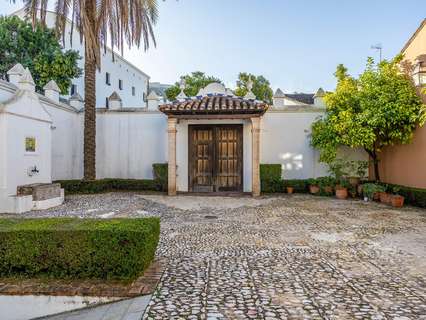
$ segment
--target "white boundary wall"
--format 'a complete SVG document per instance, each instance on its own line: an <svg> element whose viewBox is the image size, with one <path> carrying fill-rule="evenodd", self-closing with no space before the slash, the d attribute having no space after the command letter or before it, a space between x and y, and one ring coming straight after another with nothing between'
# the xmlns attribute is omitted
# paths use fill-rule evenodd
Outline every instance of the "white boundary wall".
<svg viewBox="0 0 426 320"><path fill-rule="evenodd" d="M123 108L119 110L110 110L102 109L97 111L97 178L123 178L146 179L152 178L152 163L167 163L167 117L162 113L144 108ZM261 124L261 163L281 163L283 170L283 179L303 179L328 175L326 166L318 162L319 153L310 146L310 127L312 122L324 113L324 109L312 106L294 106L287 108L271 109L263 116ZM43 168L51 171L52 180L79 179L83 178L83 121L84 113L71 106L38 95L41 104L51 118L51 128L52 150L46 150L45 156L51 157L52 168ZM192 121L182 120L177 125L177 191L188 191L188 124L240 123L244 124L243 139L243 149L244 191L251 192L251 123L247 120ZM12 84L0 80L0 103L11 99L18 89ZM3 117L0 121L0 132L7 130L16 134L23 130L27 130L29 126L23 122L15 123L11 119L6 126ZM365 153L346 149L342 153L353 159L369 159ZM13 162L13 167L7 168L17 177L24 168L17 162ZM18 151L3 145L4 153L11 157Z"/></svg>

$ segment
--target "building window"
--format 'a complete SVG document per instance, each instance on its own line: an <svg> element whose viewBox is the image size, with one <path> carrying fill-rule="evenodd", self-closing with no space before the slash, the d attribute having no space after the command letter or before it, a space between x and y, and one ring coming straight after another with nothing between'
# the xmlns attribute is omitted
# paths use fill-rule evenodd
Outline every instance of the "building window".
<svg viewBox="0 0 426 320"><path fill-rule="evenodd" d="M36 141L35 137L26 137L25 140L25 151L28 152L35 152L36 150Z"/></svg>
<svg viewBox="0 0 426 320"><path fill-rule="evenodd" d="M109 100L107 96L105 102L105 107L108 108L109 108Z"/></svg>
<svg viewBox="0 0 426 320"><path fill-rule="evenodd" d="M132 96L135 96L135 88L136 87L132 86Z"/></svg>
<svg viewBox="0 0 426 320"><path fill-rule="evenodd" d="M77 86L74 84L71 85L70 94L71 96L77 93Z"/></svg>
<svg viewBox="0 0 426 320"><path fill-rule="evenodd" d="M147 93L143 92L143 101L146 101L146 94Z"/></svg>
<svg viewBox="0 0 426 320"><path fill-rule="evenodd" d="M110 75L107 71L105 75L106 75L106 79L105 77L106 81L107 86L108 85L112 84L110 82Z"/></svg>
<svg viewBox="0 0 426 320"><path fill-rule="evenodd" d="M120 78L119 80L119 89L122 90L123 90L123 82Z"/></svg>

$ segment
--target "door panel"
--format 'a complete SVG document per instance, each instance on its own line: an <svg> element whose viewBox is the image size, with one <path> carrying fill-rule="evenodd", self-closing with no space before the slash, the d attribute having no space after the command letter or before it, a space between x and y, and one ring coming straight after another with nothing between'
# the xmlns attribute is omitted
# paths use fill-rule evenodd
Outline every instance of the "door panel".
<svg viewBox="0 0 426 320"><path fill-rule="evenodd" d="M242 125L189 125L189 191L196 192L231 191L242 191L243 182L242 175L242 158L243 154L242 143Z"/></svg>
<svg viewBox="0 0 426 320"><path fill-rule="evenodd" d="M197 192L212 192L213 190L213 128L210 127L196 128L189 127L189 132L190 139L189 152L190 191Z"/></svg>
<svg viewBox="0 0 426 320"><path fill-rule="evenodd" d="M216 191L242 191L242 127L233 125L231 126L220 126L216 127L216 159L217 159L215 172L216 180Z"/></svg>

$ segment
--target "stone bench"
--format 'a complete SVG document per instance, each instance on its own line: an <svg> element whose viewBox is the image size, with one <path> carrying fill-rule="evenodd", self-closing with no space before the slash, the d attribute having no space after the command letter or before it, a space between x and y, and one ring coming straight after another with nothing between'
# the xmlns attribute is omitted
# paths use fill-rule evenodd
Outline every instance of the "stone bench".
<svg viewBox="0 0 426 320"><path fill-rule="evenodd" d="M16 199L22 199L22 201L30 196L32 199L32 203L31 208L22 209L16 211L24 212L30 210L42 210L54 207L59 205L63 203L64 199L64 191L59 183L39 183L35 184L23 185L17 187L17 194ZM27 207L28 205L23 206Z"/></svg>
<svg viewBox="0 0 426 320"><path fill-rule="evenodd" d="M59 183L51 183L49 184L32 184L28 185L18 186L17 191L17 195L20 196L28 195L32 195L34 201L41 201L56 198L61 196L61 187Z"/></svg>

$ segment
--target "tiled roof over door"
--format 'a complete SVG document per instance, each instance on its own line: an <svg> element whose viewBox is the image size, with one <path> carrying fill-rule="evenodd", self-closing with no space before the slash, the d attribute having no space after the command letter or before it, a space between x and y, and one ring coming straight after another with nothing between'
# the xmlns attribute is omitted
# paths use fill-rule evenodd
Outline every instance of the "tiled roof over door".
<svg viewBox="0 0 426 320"><path fill-rule="evenodd" d="M181 101L175 101L171 103L161 105L159 108L160 111L168 115L191 115L214 114L263 114L268 109L268 104L257 100L245 99L233 96L229 96L218 94L210 94L206 96L191 98Z"/></svg>

